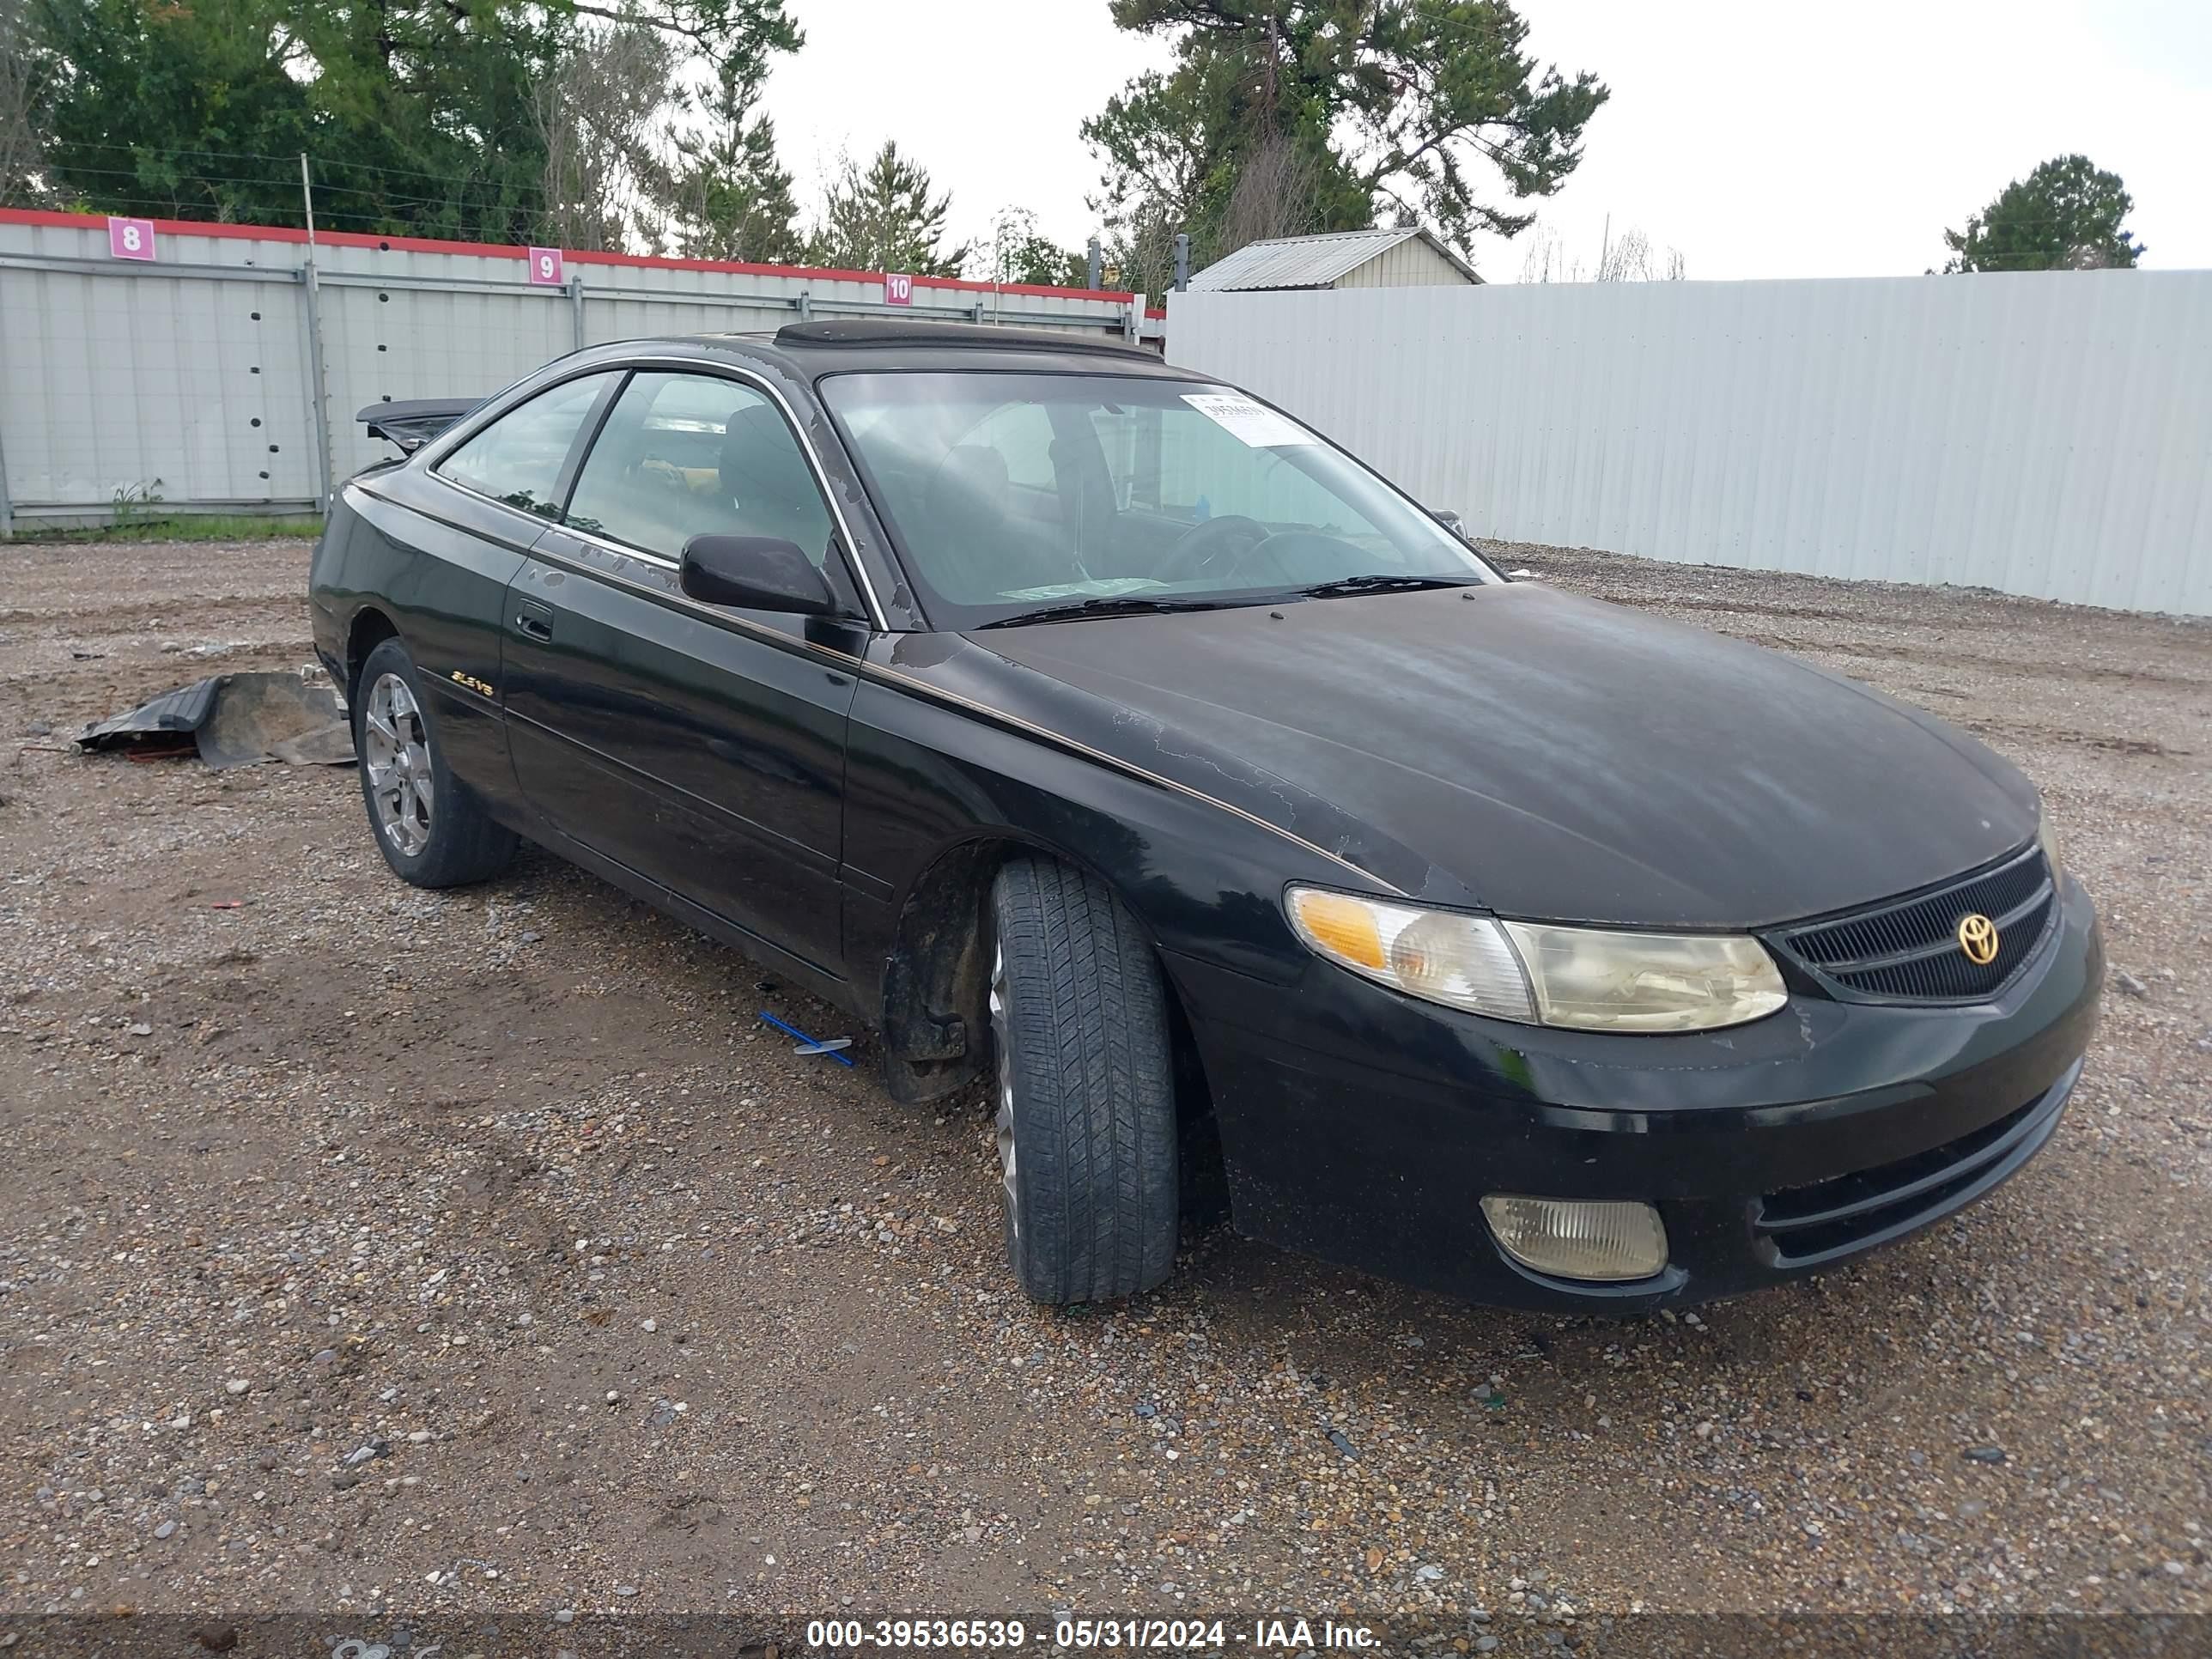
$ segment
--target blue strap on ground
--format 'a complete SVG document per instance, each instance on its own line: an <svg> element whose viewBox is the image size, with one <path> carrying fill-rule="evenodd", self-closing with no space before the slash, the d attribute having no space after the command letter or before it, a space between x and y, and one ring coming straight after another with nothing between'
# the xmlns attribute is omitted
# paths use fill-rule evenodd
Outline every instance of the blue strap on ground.
<svg viewBox="0 0 2212 1659"><path fill-rule="evenodd" d="M822 1042L763 1010L759 1014L760 1018L776 1029L799 1040L809 1046L814 1053L826 1055L849 1067L855 1063L842 1051L823 1048Z"/></svg>

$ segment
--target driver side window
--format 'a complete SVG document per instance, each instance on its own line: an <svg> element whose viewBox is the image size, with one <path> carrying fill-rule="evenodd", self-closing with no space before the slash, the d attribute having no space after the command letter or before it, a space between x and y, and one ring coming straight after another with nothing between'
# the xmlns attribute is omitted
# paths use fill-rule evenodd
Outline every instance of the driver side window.
<svg viewBox="0 0 2212 1659"><path fill-rule="evenodd" d="M818 568L826 563L832 539L830 515L809 465L781 411L766 396L738 382L707 375L656 371L637 373L617 399L579 474L566 520L575 527L674 561L691 538L705 534L773 538L797 544Z"/></svg>

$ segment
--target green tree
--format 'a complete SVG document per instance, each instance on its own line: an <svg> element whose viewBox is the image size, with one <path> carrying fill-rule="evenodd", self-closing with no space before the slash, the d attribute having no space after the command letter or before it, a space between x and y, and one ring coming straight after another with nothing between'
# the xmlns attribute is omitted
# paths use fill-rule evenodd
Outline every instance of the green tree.
<svg viewBox="0 0 2212 1659"><path fill-rule="evenodd" d="M26 0L46 110L42 174L52 195L89 210L296 225L302 218L296 155L313 156L318 222L339 228L522 241L551 223L598 222L586 240L608 240L610 202L621 222L655 181L639 142L641 97L665 113L675 109L672 77L653 82L649 54L623 59L626 81L599 89L603 127L584 120L574 61L637 29L652 33L716 76L759 75L770 55L799 44L780 0L641 0L633 7L604 6L592 0Z"/></svg>
<svg viewBox="0 0 2212 1659"><path fill-rule="evenodd" d="M314 157L319 221L338 228L520 240L530 233L544 157L532 117L532 85L551 71L563 20L512 0L465 11L430 0L386 0L376 8L270 0L32 0L52 86L46 173L57 197L93 210L297 225L302 219L297 155Z"/></svg>
<svg viewBox="0 0 2212 1659"><path fill-rule="evenodd" d="M662 223L659 202L669 191L669 178L654 146L678 51L666 34L637 26L583 22L561 54L553 73L534 89L538 134L544 153L540 225L534 241L574 250L615 251L657 240Z"/></svg>
<svg viewBox="0 0 2212 1659"><path fill-rule="evenodd" d="M1527 27L1508 0L1111 0L1119 26L1173 39L1175 67L1137 77L1082 130L1106 167L1099 205L1114 233L1124 279L1152 289L1164 286L1174 228L1193 234L1194 264L1204 264L1256 236L1368 227L1384 214L1414 213L1462 248L1475 230L1517 234L1534 216L1490 199L1486 180L1518 202L1551 196L1578 165L1585 126L1609 94L1595 76L1539 67L1523 49Z"/></svg>
<svg viewBox="0 0 2212 1659"><path fill-rule="evenodd" d="M535 88L554 75L573 34L572 15L502 0L480 0L476 9L450 7L442 0L379 0L360 7L338 0L313 0L291 15L301 55L293 70L312 76L315 126L303 145L314 156L318 213L348 228L402 228L416 234L509 242L530 240L542 209L544 157L537 123Z"/></svg>
<svg viewBox="0 0 2212 1659"><path fill-rule="evenodd" d="M46 64L32 40L28 0L0 0L0 206L38 206L45 198L42 161L46 150Z"/></svg>
<svg viewBox="0 0 2212 1659"><path fill-rule="evenodd" d="M205 0L191 8L155 6L140 0L29 0L32 46L47 88L48 115L41 168L52 196L68 204L120 214L299 223L301 215L296 161L290 164L288 202L283 167L246 157L291 155L307 147L317 126L311 86L288 71L301 51L272 0Z"/></svg>
<svg viewBox="0 0 2212 1659"><path fill-rule="evenodd" d="M2026 179L2012 181L1981 213L1969 218L1964 230L1942 233L1953 256L1944 268L1946 273L2134 267L2145 250L2121 224L2134 204L2118 174L2097 168L2086 156L2074 153L2042 162Z"/></svg>
<svg viewBox="0 0 2212 1659"><path fill-rule="evenodd" d="M1085 288L1088 279L1087 252L1066 248L1042 237L1032 237L1015 246L1006 257L1000 282L1077 289Z"/></svg>
<svg viewBox="0 0 2212 1659"><path fill-rule="evenodd" d="M1087 253L1062 247L1038 232L1034 213L1025 208L1004 209L994 222L989 264L993 279L999 283L1080 288L1088 283Z"/></svg>
<svg viewBox="0 0 2212 1659"><path fill-rule="evenodd" d="M727 64L710 93L691 100L698 126L674 136L677 159L671 170L665 198L674 247L686 258L792 264L805 256L791 175L778 161L772 121L754 111L765 78L760 64Z"/></svg>
<svg viewBox="0 0 2212 1659"><path fill-rule="evenodd" d="M971 250L969 244L944 247L945 226L951 204L949 193L933 196L927 170L899 152L895 140L888 139L865 167L848 158L826 194L822 220L808 240L807 256L813 263L844 268L937 276L958 276Z"/></svg>

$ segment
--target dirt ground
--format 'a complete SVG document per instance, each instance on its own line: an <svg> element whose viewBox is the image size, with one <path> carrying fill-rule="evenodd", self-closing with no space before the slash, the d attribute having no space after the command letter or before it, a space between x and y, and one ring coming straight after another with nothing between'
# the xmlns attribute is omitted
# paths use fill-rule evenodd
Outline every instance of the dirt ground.
<svg viewBox="0 0 2212 1659"><path fill-rule="evenodd" d="M1576 1643L1632 1609L2212 1610L2208 1267L2212 1244L2212 628L1961 592L1854 585L1510 547L1507 566L1800 654L1920 703L1977 732L2034 775L2106 919L2113 980L2085 1080L2052 1147L1988 1203L1846 1272L1679 1318L1582 1323L1474 1310L1306 1262L1215 1230L1189 1238L1171 1284L1133 1305L1049 1312L1027 1304L1005 1270L981 1097L937 1115L895 1106L870 1070L796 1056L757 1011L825 1033L842 1024L729 953L541 853L483 889L432 896L398 884L374 852L352 772L80 758L66 743L82 723L212 671L307 661L305 545L0 547L0 1637L53 1613L313 1608L343 1624L410 1609L427 1626L486 1611L734 1610L770 1636L818 1614L937 1613L1394 1617L1460 1640Z"/></svg>

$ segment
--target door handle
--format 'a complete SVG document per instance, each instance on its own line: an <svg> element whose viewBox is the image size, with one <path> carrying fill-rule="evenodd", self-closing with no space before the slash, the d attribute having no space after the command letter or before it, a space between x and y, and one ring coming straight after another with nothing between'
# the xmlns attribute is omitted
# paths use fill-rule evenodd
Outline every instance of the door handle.
<svg viewBox="0 0 2212 1659"><path fill-rule="evenodd" d="M530 601L522 601L514 622L517 631L526 637L542 643L550 643L553 638L552 614L550 610Z"/></svg>

